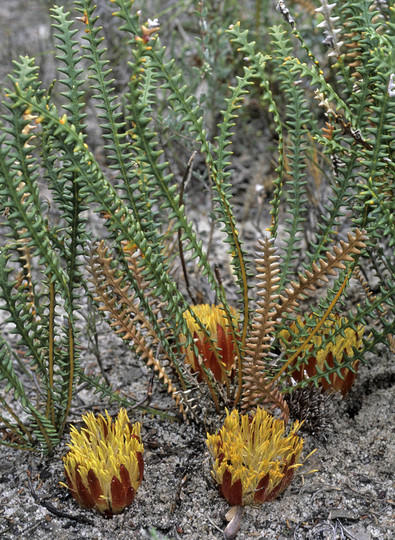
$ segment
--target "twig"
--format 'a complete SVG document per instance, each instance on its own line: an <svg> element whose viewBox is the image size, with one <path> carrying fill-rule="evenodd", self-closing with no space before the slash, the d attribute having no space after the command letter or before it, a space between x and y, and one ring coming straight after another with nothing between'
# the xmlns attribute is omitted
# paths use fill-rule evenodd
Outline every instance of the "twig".
<svg viewBox="0 0 395 540"><path fill-rule="evenodd" d="M86 317L87 324L88 330L88 340L91 345L91 350L93 354L96 358L101 374L107 384L110 385L109 379L106 373L105 373L102 359L100 351L99 340L99 334L97 328L95 315L94 308L94 304L91 295L88 294L88 309Z"/></svg>
<svg viewBox="0 0 395 540"><path fill-rule="evenodd" d="M337 522L340 527L340 528L342 532L344 531L351 540L358 540L358 538L351 533L351 531L344 526L342 522L337 519Z"/></svg>
<svg viewBox="0 0 395 540"><path fill-rule="evenodd" d="M190 287L190 283L187 271L183 249L182 242L182 232L180 228L178 230L178 241L180 258L182 269L187 291L193 303L196 304L196 300L192 292ZM179 202L180 207L183 203L183 200L186 183L189 182L192 172L192 168L193 162L197 153L198 152L194 151L191 156L189 160L183 176L180 189Z"/></svg>
<svg viewBox="0 0 395 540"><path fill-rule="evenodd" d="M211 516L207 516L207 519L214 528L220 532L223 533L222 529L219 528L213 521L210 517Z"/></svg>
<svg viewBox="0 0 395 540"><path fill-rule="evenodd" d="M210 200L210 207L211 205L210 211L211 215L210 226L209 237L208 239L206 253L207 261L209 261L210 253L213 244L214 232L215 227L218 222L213 218L215 209L214 206L214 202L213 191L212 187L213 183L210 169L207 165L207 170L209 186Z"/></svg>
<svg viewBox="0 0 395 540"><path fill-rule="evenodd" d="M147 388L147 392L146 396L138 402L137 402L131 407L129 408L132 410L137 408L143 405L147 405L147 406L151 403L153 390L154 372L152 372ZM159 352L160 345L159 343L158 346L158 350Z"/></svg>
<svg viewBox="0 0 395 540"><path fill-rule="evenodd" d="M41 499L35 491L33 485L31 478L31 465L29 465L27 471L27 475L30 492L35 502L45 508L50 512L58 517L73 520L78 522L84 524L94 525L93 521L85 517L72 515L65 512L61 511L56 508L50 503L46 501Z"/></svg>

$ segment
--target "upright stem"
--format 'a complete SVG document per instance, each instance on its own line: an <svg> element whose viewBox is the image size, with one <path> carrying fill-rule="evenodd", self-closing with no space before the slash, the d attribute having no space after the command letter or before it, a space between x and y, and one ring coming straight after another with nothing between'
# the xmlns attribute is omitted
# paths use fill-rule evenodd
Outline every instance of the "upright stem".
<svg viewBox="0 0 395 540"><path fill-rule="evenodd" d="M55 287L50 274L49 276L49 318L48 325L49 323L48 334L48 381L46 413L46 418L50 419L54 426L55 424L55 416L53 404L54 375L54 329L55 307Z"/></svg>

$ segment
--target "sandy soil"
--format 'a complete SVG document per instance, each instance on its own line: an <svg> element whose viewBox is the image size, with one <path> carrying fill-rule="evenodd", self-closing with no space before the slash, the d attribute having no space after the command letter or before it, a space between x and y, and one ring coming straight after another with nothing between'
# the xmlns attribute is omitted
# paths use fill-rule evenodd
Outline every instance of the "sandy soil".
<svg viewBox="0 0 395 540"><path fill-rule="evenodd" d="M145 450L145 478L132 505L124 514L108 519L78 508L66 490L58 485L64 478L61 457L66 451L63 443L52 458L4 449L0 451L0 538L51 539L131 539L148 538L151 526L168 538L192 540L224 538L228 505L219 495L210 475L203 430L193 425L163 422L136 414L131 419L142 419ZM305 455L313 448L318 448L281 498L265 505L246 508L237 538L241 540L254 539L336 539L345 538L363 540L392 539L394 534L394 492L393 479L395 447L393 416L394 388L394 372L390 377L390 358L383 355L377 367L362 367L350 396L344 401L334 400L330 405L331 428L325 432L325 438L306 436ZM124 350L111 349L111 343L104 359L105 366L115 359L115 372L129 360ZM88 397L83 393L78 396L71 420L75 422L79 407ZM166 403L166 396L156 388L153 403ZM148 381L141 373L135 386ZM55 515L54 511L61 511L61 517ZM317 469L316 473L308 474L311 469Z"/></svg>

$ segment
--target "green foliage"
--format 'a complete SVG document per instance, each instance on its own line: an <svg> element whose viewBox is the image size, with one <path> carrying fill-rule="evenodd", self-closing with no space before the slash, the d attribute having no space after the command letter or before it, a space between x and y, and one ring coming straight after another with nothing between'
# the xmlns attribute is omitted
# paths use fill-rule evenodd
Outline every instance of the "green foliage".
<svg viewBox="0 0 395 540"><path fill-rule="evenodd" d="M61 7L53 7L59 80L48 92L40 86L34 60L26 57L16 63L5 98L0 137L0 203L7 239L0 251L0 296L16 339L10 344L0 338L1 417L8 445L51 452L62 434L77 380L88 384L104 398L131 406L101 380L89 378L78 364L78 334L76 320L88 287L116 330L164 383L184 416L199 418L213 407L220 413L226 406L279 406L286 417L282 394L292 390L290 374L318 351L311 341L337 313L348 316L320 343L324 347L350 328L367 327L362 348L321 368L298 387L330 379L332 373L344 378L344 369L355 370L355 363L394 332L394 137L394 9L378 13L371 2L353 0L330 7L324 0L318 14L331 55L315 57L283 4L283 21L266 32L253 31L264 35L267 48L263 53L237 22L226 29L213 6L201 5L199 22L210 21L199 42L202 64L198 70L185 70L160 42L156 22L143 23L131 0L112 1L128 53L128 84L119 100L92 0L74 0L78 23ZM270 239L260 241L254 289L249 249L244 246L233 210L232 142L243 127L239 114L247 97L253 95L267 112L278 150L271 213ZM184 361L186 346L199 356L195 333L201 331L220 365L221 345L195 312L173 267L178 266L187 284L194 274L207 281L207 296L223 306L237 364L234 379L228 371L223 385L203 363L199 378ZM185 207L185 186L195 154L209 184L215 228L221 229L235 288L230 292L223 282ZM281 334L315 288L326 283L314 310L317 323L309 322L285 344ZM347 286L356 267L380 281L374 296L365 282L366 299L347 313ZM87 81L94 102L104 147L100 161L90 146L86 121ZM182 179L173 173L175 143L186 138L185 153L194 153ZM325 178L325 199L311 220L312 178ZM97 239L86 221L86 209L92 209L102 220L106 239ZM223 2L226 28L238 3ZM202 76L207 83L205 97L192 93ZM61 86L62 111L51 94ZM196 332L187 327L186 314L195 322ZM174 130L167 146L163 141L168 129ZM80 44L77 23L85 28ZM232 314L233 306L238 312L238 322ZM88 286L85 262L91 275ZM306 263L302 274L299 261ZM185 336L184 349L179 336Z"/></svg>

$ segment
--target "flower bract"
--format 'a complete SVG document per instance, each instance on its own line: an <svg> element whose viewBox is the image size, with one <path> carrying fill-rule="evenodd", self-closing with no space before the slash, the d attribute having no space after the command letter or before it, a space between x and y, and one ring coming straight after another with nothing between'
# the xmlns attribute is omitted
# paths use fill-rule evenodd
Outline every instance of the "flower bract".
<svg viewBox="0 0 395 540"><path fill-rule="evenodd" d="M207 446L214 460L212 473L215 480L219 486L220 492L230 505L245 505L261 503L272 500L282 493L290 483L294 475L295 469L300 466L299 459L303 446L303 439L297 435L300 424L296 421L288 435L285 435L285 426L283 421L275 418L263 409L258 409L253 415L241 414L236 410L228 412L223 426L217 434L207 436Z"/></svg>
<svg viewBox="0 0 395 540"><path fill-rule="evenodd" d="M106 410L105 416L100 415L96 417L91 412L82 417L86 427L78 431L76 427L71 427L71 440L68 454L63 458L64 462L67 486L75 500L82 506L86 508L93 508L109 516L121 512L133 502L137 490L143 478L144 467L143 460L143 446L140 435L141 424L136 423L132 426L129 421L126 410L121 408L114 423Z"/></svg>
<svg viewBox="0 0 395 540"><path fill-rule="evenodd" d="M334 367L338 367L338 370L320 378L318 383L325 390L331 390L340 391L344 397L350 389L356 377L359 360L355 360L351 365L352 369L341 367L346 355L350 357L354 356L353 348L360 349L363 345L362 337L365 329L361 324L354 329L347 325L347 319L336 314L329 320L325 321L325 324L309 343L307 353L301 353L305 358L303 364L291 371L292 377L298 382L311 377ZM281 331L282 338L289 342L300 333L306 323L317 319L314 314L305 319L300 317L290 325L290 330ZM334 335L334 339L326 342L322 347L323 341L332 334ZM338 331L341 327L345 328L343 332Z"/></svg>
<svg viewBox="0 0 395 540"><path fill-rule="evenodd" d="M217 381L224 383L231 371L235 363L234 345L231 332L225 311L222 306L214 305L202 304L191 306L193 312L204 326L210 338L210 341L206 336L194 317L188 310L184 315L188 328L192 335L197 349L205 367L209 369ZM192 367L192 371L202 374L202 368L191 346L188 346L183 348L186 355L186 360ZM237 321L236 309L230 308L231 314L235 321ZM186 342L186 338L182 335L180 338L181 345Z"/></svg>

